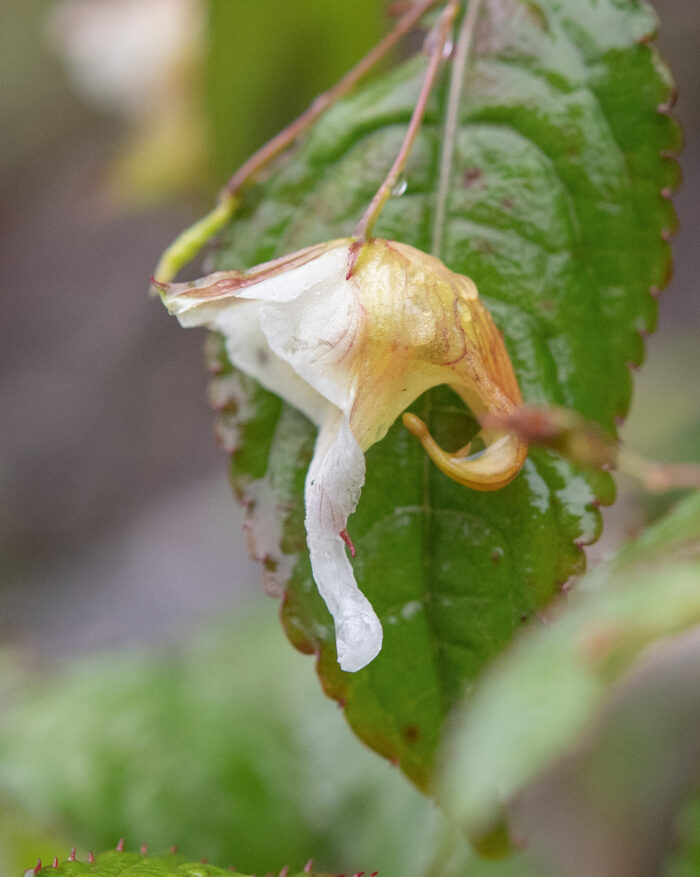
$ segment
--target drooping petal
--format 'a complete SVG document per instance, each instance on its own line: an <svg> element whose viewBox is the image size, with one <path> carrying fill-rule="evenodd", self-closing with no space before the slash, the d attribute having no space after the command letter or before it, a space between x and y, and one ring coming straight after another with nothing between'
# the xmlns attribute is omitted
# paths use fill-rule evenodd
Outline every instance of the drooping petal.
<svg viewBox="0 0 700 877"><path fill-rule="evenodd" d="M318 589L334 619L338 660L342 669L349 672L356 672L374 659L382 647L382 627L370 603L357 586L341 533L346 528L348 517L356 508L365 474L364 455L350 429L347 417L339 412L324 425L319 434L313 459L307 477L305 490L307 539L313 573Z"/></svg>
<svg viewBox="0 0 700 877"><path fill-rule="evenodd" d="M254 300L229 300L226 307L205 304L184 313L181 318L182 326L200 325L223 334L227 354L232 364L257 380L267 389L280 396L303 413L319 427L326 418L329 403L284 360L271 349L267 338L261 327L262 304Z"/></svg>
<svg viewBox="0 0 700 877"><path fill-rule="evenodd" d="M325 422L328 406L328 395L319 391L304 373L294 368L291 352L295 345L304 343L284 332L285 341L278 337L277 325L285 326L290 322L289 310L297 298L312 295L324 302L333 286L345 281L348 248L346 240L314 246L246 271L218 272L194 282L174 284L156 284L169 311L177 316L183 327L203 326L223 334L230 362L304 413L318 426Z"/></svg>
<svg viewBox="0 0 700 877"><path fill-rule="evenodd" d="M230 299L255 299L280 302L292 300L305 290L338 273L346 262L349 242L346 238L312 246L247 270L219 271L195 281L179 283L165 283L153 281L170 313L177 315L179 319L183 313L199 306L216 302L230 304Z"/></svg>
<svg viewBox="0 0 700 877"><path fill-rule="evenodd" d="M520 404L520 394L504 342L470 279L452 272L436 258L394 241L345 239L319 245L246 271L220 272L191 284L160 285L164 301L183 325L204 325L223 333L232 362L308 415L321 428L305 487L307 537L314 579L334 619L339 663L344 670L354 672L369 663L381 648L382 628L373 609L356 584L343 537L349 517L356 508L365 474L364 451L381 439L404 409L429 388L448 383L478 418L485 413L508 415ZM525 459L527 444L515 434L485 428L480 433L487 449L471 456L468 446L451 454L438 446L420 417L406 415L404 421L442 471L458 482L480 490L495 490L515 478Z"/></svg>

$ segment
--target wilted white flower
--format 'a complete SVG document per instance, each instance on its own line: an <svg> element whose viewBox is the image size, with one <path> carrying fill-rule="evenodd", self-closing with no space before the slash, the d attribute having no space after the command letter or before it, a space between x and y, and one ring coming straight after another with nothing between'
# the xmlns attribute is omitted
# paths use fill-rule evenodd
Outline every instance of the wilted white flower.
<svg viewBox="0 0 700 877"><path fill-rule="evenodd" d="M348 238L317 245L246 271L219 272L192 283L158 284L165 304L184 326L206 326L223 334L230 359L237 366L306 414L320 428L305 487L307 539L315 582L334 619L339 663L345 671L358 671L376 656L382 644L382 628L373 608L357 586L346 550L347 520L357 505L365 475L364 451L384 436L397 417L422 393L438 384L448 384L477 416L485 412L508 414L520 404L520 394L503 341L470 278L453 273L439 260L403 243L378 239L366 241ZM470 456L468 447L451 455L440 449L419 417L406 413L404 423L420 439L431 458L449 477L478 490L494 490L510 482L521 468L527 452L526 443L513 434L481 430L487 449Z"/></svg>

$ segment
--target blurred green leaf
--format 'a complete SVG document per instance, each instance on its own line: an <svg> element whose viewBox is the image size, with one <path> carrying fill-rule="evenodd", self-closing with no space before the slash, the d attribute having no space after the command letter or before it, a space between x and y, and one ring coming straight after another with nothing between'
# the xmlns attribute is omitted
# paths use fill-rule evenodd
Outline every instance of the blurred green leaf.
<svg viewBox="0 0 700 877"><path fill-rule="evenodd" d="M694 793L685 804L680 811L673 827L673 848L663 873L663 877L695 877L700 871L700 791L696 788Z"/></svg>
<svg viewBox="0 0 700 877"><path fill-rule="evenodd" d="M328 88L368 51L380 37L384 23L382 3L377 0L355 0L351 3L328 4L327 0L268 0L264 4L230 0L208 0L207 59L205 93L209 122L210 146L217 178L223 180L266 140L303 111L318 93Z"/></svg>
<svg viewBox="0 0 700 877"><path fill-rule="evenodd" d="M512 807L511 823L515 837L527 840L529 848L537 850L546 863L544 873L550 877L620 877L656 877L662 873L665 860L676 839L673 823L691 784L696 784L700 758L700 629L697 625L682 633L657 640L642 652L630 669L610 691L609 696L569 756L556 763L526 789ZM700 580L696 567L696 584Z"/></svg>
<svg viewBox="0 0 700 877"><path fill-rule="evenodd" d="M110 851L96 856L94 862L68 861L61 862L49 872L57 877L80 877L80 875L93 875L93 877L215 877L235 877L239 873L232 869L224 869L204 863L189 863L182 857L176 854L156 856L117 851ZM290 877L314 877L314 873L306 872L288 876ZM40 872L31 869L24 876L28 877ZM316 872L316 877L324 876Z"/></svg>
<svg viewBox="0 0 700 877"><path fill-rule="evenodd" d="M211 861L259 874L288 865L298 869L311 857L320 868L422 877L436 836L446 830L439 813L395 770L381 763L345 730L342 715L318 690L302 656L294 654L280 635L271 603L258 612L199 635L193 643L143 654L91 658L34 680L25 674L22 687L7 690L0 719L0 796L6 805L0 812L0 874L11 874L20 854L22 867L77 844L83 859L88 850L112 849L122 836L132 848L146 842L151 849L168 849L173 843L191 861L207 856ZM5 837L19 841L18 817L24 832L35 834L16 848L2 842ZM37 843L48 826L56 826L44 843ZM445 877L461 877L460 872L445 871Z"/></svg>
<svg viewBox="0 0 700 877"><path fill-rule="evenodd" d="M642 371L638 378L638 394L621 432L622 442L651 459L680 463L694 462L700 464L700 395L697 391L697 376L700 371L700 347L697 336L697 329L692 322L655 338L653 359ZM634 501L647 524L664 516L682 494L678 490L655 494L644 493L640 488L634 492Z"/></svg>
<svg viewBox="0 0 700 877"><path fill-rule="evenodd" d="M56 850L71 848L66 834L54 823L43 822L17 805L15 801L4 800L0 812L0 873L19 876L29 863L35 862L38 858L49 862L53 857Z"/></svg>
<svg viewBox="0 0 700 877"><path fill-rule="evenodd" d="M281 866L306 859L317 838L300 813L298 798L305 783L297 746L284 715L291 697L305 698L305 687L299 676L287 679L284 689L275 679L274 659L252 661L253 647L263 641L260 624L253 623L230 644L223 632L189 653L183 651L151 657L96 658L29 690L3 718L0 739L0 786L43 819L59 818L74 835L74 843L98 849L112 847L120 836L164 849L177 842L184 853L198 859L203 855L228 863L228 858L243 868ZM276 837L276 849L268 851L270 834Z"/></svg>
<svg viewBox="0 0 700 877"><path fill-rule="evenodd" d="M680 145L677 127L657 106L669 100L670 77L648 41L656 22L649 5L634 0L517 0L508 4L486 0L462 103L442 256L449 267L473 277L505 336L526 402L565 404L613 431L615 418L626 411L630 393L629 363L642 360L641 328L652 329L657 309L648 287L666 283L671 259L661 230L675 228L674 212L659 191L678 182L677 165L664 154ZM232 481L251 511L250 526L270 584L284 592L283 622L294 645L317 655L324 691L342 703L351 726L374 749L396 762L417 785L428 790L444 717L462 692L585 560L579 547L596 539L601 525L596 505L613 499L608 476L584 474L549 453L533 450L519 479L494 495L469 492L441 475L399 423L367 455L367 477L360 503L348 526L357 551L354 573L384 625L384 647L378 658L358 674L344 675L336 665L332 622L313 584L305 548L302 490L314 438L312 425L216 358L222 444L235 450ZM398 150L422 80L426 62L420 56L331 109L293 155L280 160L267 182L248 189L242 212L227 231L212 266L223 269L255 264L316 242L349 234ZM445 80L434 95L407 169L407 191L387 204L375 232L430 251L446 92ZM461 447L476 428L450 390L442 388L423 397L415 407L444 447ZM268 523L281 516L277 533Z"/></svg>
<svg viewBox="0 0 700 877"><path fill-rule="evenodd" d="M444 756L443 801L475 841L484 840L515 812L515 823L537 834L533 812L548 821L549 841L541 840L552 848L568 843L567 856L593 836L603 846L607 827L618 847L626 841L625 829L639 831L636 847L643 852L643 838L665 824L662 815L669 795L676 806L678 783L689 782L700 747L694 744L700 719L697 629L700 619L700 494L694 494L678 507L674 514L625 548L612 561L582 580L572 593L567 611L548 625L530 629L488 673L456 716ZM567 874L658 873L636 869L634 857L626 859L625 870L606 870L606 860L594 865L584 856L589 872L562 869ZM562 763L562 767L544 791L530 787ZM566 831L551 824L568 809L574 813ZM534 802L523 815L521 801L529 795Z"/></svg>
<svg viewBox="0 0 700 877"><path fill-rule="evenodd" d="M643 571L653 567L664 567L671 562L688 557L695 558L700 552L700 493L694 491L677 504L668 515L623 545L614 556L587 575L576 588L581 591L602 590L621 573L631 574L635 571Z"/></svg>

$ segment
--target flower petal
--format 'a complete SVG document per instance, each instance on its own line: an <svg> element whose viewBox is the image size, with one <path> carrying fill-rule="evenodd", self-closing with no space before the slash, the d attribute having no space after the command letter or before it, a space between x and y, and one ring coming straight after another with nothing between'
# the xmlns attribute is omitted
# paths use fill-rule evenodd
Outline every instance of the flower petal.
<svg viewBox="0 0 700 877"><path fill-rule="evenodd" d="M266 336L261 329L261 304L256 301L229 301L227 307L203 305L182 315L181 320L182 326L203 325L224 335L227 354L232 364L257 380L267 389L276 394L305 414L318 427L326 420L329 402L296 373L290 364L282 359L271 349Z"/></svg>
<svg viewBox="0 0 700 877"><path fill-rule="evenodd" d="M304 413L319 427L325 420L329 404L305 373L296 369L292 350L311 345L318 350L321 319L312 320L310 339L296 336L294 314L301 313L294 300L311 296L315 301L326 302L332 291L345 281L348 247L342 241L335 245L319 245L245 272L218 272L193 283L158 284L164 302L171 313L175 314L183 327L203 326L223 334L228 355L232 363Z"/></svg>
<svg viewBox="0 0 700 877"><path fill-rule="evenodd" d="M415 415L407 412L403 416L403 422L407 429L418 438L427 454L440 469L453 480L469 488L481 491L494 491L506 486L516 477L523 465L527 452L527 442L521 439L513 433L499 432L482 429L479 434L486 444L485 450L469 455L469 446L453 454L444 451L437 443L430 433L424 421Z"/></svg>
<svg viewBox="0 0 700 877"><path fill-rule="evenodd" d="M334 619L338 660L342 669L354 673L373 660L380 651L382 643L382 627L372 607L357 585L341 534L357 504L365 474L365 462L363 452L351 432L347 417L338 411L324 425L319 434L313 459L307 476L305 493L307 538L313 573L318 589Z"/></svg>
<svg viewBox="0 0 700 877"><path fill-rule="evenodd" d="M334 270L321 282L299 294L294 300L279 304L263 304L261 312L261 327L272 350L289 364L299 376L338 408L346 412L351 405L356 366L356 343L361 321L356 298L345 276L347 270L344 261L340 271Z"/></svg>
<svg viewBox="0 0 700 877"><path fill-rule="evenodd" d="M204 325L223 333L232 362L308 415L321 428L305 486L307 538L314 578L335 623L338 658L342 669L354 673L375 658L382 644L382 625L355 580L344 542L348 518L355 510L365 475L364 451L381 438L409 404L434 385L449 384L476 416L513 413L522 400L504 342L470 279L449 270L441 261L412 247L392 241L342 239L314 246L246 271L220 272L191 284L158 284L165 304L183 325ZM517 476L527 454L527 443L514 434L486 427L480 432L487 450L469 457L469 446L451 454L440 449L419 417L407 413L403 421L416 434L435 463L454 480L479 490L497 490Z"/></svg>
<svg viewBox="0 0 700 877"><path fill-rule="evenodd" d="M246 270L220 271L191 282L177 283L163 283L154 279L154 286L160 290L161 297L168 310L180 318L184 312L202 305L218 303L222 306L231 305L231 299L254 299L279 302L291 301L307 289L342 271L347 259L350 240L340 239L306 248L297 252Z"/></svg>

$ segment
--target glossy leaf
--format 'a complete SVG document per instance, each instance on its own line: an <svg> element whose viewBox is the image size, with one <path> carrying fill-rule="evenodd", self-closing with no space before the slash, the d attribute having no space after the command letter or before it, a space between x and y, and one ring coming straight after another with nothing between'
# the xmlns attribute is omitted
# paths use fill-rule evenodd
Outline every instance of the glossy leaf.
<svg viewBox="0 0 700 877"><path fill-rule="evenodd" d="M31 869L25 873L24 877L34 877L39 874L54 875L58 877L81 877L86 874L92 877L237 877L244 877L233 869L216 867L205 862L192 863L173 853L167 855L157 856L115 850L97 855L93 861L66 860L40 869ZM314 877L309 870L288 877ZM325 877L317 873L316 877Z"/></svg>
<svg viewBox="0 0 700 877"><path fill-rule="evenodd" d="M485 0L463 94L441 256L450 268L472 276L505 337L526 401L570 406L610 429L628 407L631 383L627 366L642 359L640 331L653 329L656 307L649 288L665 284L671 267L667 239L676 219L665 195L677 183L677 166L667 153L679 145L678 129L659 106L669 101L670 79L649 41L656 22L649 6L636 0ZM470 492L441 475L399 423L367 455L367 478L358 510L349 521L357 580L379 614L385 633L383 652L359 674L344 675L336 665L331 620L311 581L303 527L303 482L315 435L310 424L244 377L234 375L220 350L213 349L214 397L221 410L220 433L224 446L233 451L233 483L250 512L251 543L264 568L268 588L283 595L283 620L290 639L301 650L317 654L323 689L344 705L348 721L365 742L394 761L423 789L429 788L444 717L463 690L585 561L580 547L595 540L601 527L596 505L613 500L609 476L584 474L552 455L534 450L517 481L493 495ZM212 262L217 269L252 265L312 243L349 234L394 157L420 87L426 61L419 56L331 109L297 150L276 164L266 183L253 187ZM375 232L430 251L448 75L446 70L408 164L406 193L389 201ZM460 402L445 388L422 397L415 406L443 447L460 448L476 429Z"/></svg>
<svg viewBox="0 0 700 877"><path fill-rule="evenodd" d="M579 584L571 596L568 610L547 626L533 627L486 675L453 722L450 742L444 757L443 801L475 841L489 837L515 811L517 824L538 835L537 819L545 813L540 839L550 834L549 848L558 847L551 823L555 811L579 812L565 841L567 855L593 837L600 846L610 828L613 842L619 845L626 831L641 834L625 848L642 850L645 835L668 823L661 817L664 806L677 806L678 788L695 776L698 753L692 723L700 723L700 702L696 696L700 617L700 494L692 495L669 517ZM595 874L636 873L629 859L615 871L594 868ZM557 769L545 792L531 787ZM523 811L522 799L530 795L530 806Z"/></svg>

